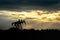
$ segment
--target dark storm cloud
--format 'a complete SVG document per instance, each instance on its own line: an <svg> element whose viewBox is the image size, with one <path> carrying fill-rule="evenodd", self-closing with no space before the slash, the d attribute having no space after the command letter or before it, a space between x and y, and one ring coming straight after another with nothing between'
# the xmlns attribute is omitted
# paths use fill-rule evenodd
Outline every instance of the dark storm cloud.
<svg viewBox="0 0 60 40"><path fill-rule="evenodd" d="M15 4L21 4L19 5L24 4L28 4L29 6L29 4L33 5L31 4L36 5L50 5L55 4L60 2L59 0L0 0L0 5L4 5L13 4L17 5Z"/></svg>
<svg viewBox="0 0 60 40"><path fill-rule="evenodd" d="M58 9L60 9L59 7L60 7L59 5L60 5L59 3L60 3L60 0L0 0L0 10L4 9L3 10L11 10L12 9L13 10L13 9L16 9L16 8L19 9L19 8L21 5L27 5L28 7L30 5L42 6L43 7L43 10L45 8L45 9L50 9L51 8L51 9L54 9L54 10L57 9L57 7L58 7ZM55 5L58 5L58 6L55 7ZM39 8L36 8L36 9L39 9ZM52 6L54 7L52 8ZM58 4L59 4L59 5ZM19 6L19 7L18 6ZM34 9L34 8L33 9Z"/></svg>

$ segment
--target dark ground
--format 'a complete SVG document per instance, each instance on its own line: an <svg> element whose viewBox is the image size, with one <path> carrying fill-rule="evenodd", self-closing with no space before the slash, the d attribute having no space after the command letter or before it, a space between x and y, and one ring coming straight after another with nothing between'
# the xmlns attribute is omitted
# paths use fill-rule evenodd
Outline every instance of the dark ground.
<svg viewBox="0 0 60 40"><path fill-rule="evenodd" d="M54 39L52 40L56 39L58 40L59 39L60 39L59 35L60 37L60 31L58 30L39 30L41 31L32 29L30 30L21 30L14 28L12 28L8 30L0 30L0 39L3 39L1 40L5 39L6 40L6 39L10 40L8 39L13 40L42 40L40 39L46 40L46 39L51 40Z"/></svg>

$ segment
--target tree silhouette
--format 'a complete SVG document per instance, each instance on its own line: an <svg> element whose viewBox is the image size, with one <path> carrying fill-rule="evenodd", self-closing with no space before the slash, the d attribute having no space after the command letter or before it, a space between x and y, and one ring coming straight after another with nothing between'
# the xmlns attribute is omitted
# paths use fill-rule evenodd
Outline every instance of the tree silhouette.
<svg viewBox="0 0 60 40"><path fill-rule="evenodd" d="M23 23L26 24L25 20L19 20L17 21L12 23L12 26L15 28L23 30L22 29L22 25Z"/></svg>

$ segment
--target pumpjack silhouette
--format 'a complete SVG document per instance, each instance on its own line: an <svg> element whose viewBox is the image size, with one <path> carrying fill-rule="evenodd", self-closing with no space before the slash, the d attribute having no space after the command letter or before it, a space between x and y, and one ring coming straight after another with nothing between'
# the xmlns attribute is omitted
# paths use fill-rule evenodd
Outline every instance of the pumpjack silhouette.
<svg viewBox="0 0 60 40"><path fill-rule="evenodd" d="M22 29L22 25L23 23L26 24L25 20L20 20L20 19L17 21L12 23L12 26L15 28L23 30Z"/></svg>

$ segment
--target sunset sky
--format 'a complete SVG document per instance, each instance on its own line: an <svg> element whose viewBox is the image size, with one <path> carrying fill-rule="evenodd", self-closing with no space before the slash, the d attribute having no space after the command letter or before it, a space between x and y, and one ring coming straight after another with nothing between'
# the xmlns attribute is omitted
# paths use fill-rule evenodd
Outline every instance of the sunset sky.
<svg viewBox="0 0 60 40"><path fill-rule="evenodd" d="M13 22L17 21L19 19L24 19L25 20L27 24L25 25L24 23L23 28L24 29L34 29L38 30L45 29L56 29L60 30L60 0L0 0L0 29L8 29L12 27L11 24Z"/></svg>

